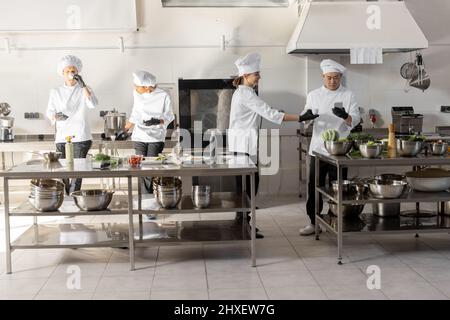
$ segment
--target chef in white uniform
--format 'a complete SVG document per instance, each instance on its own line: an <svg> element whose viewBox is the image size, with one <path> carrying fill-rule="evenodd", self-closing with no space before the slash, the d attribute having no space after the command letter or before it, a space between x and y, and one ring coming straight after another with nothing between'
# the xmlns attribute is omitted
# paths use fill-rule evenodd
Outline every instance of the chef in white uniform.
<svg viewBox="0 0 450 320"><path fill-rule="evenodd" d="M248 155L256 164L258 157L258 144L259 128L261 121L261 117L279 125L284 121L302 121L313 120L318 116L309 111L301 116L294 114L287 114L274 109L257 96L255 89L261 79L260 72L260 64L261 58L259 54L255 53L251 53L239 59L235 62L238 72L238 77L234 79L233 85L237 88L233 95L231 103L230 118L228 133L228 150L236 154ZM259 175L256 173L255 182L255 189L257 194L259 182ZM241 179L237 179L238 189L242 190ZM238 212L236 217L238 220L243 219L243 214ZM250 179L248 175L246 185L250 186ZM250 189L248 186L247 193L250 197ZM262 234L257 234L257 237L262 238ZM248 212L246 219L249 220Z"/></svg>
<svg viewBox="0 0 450 320"><path fill-rule="evenodd" d="M92 89L85 84L83 79L79 74L82 70L82 62L78 57L71 55L67 55L62 58L59 63L57 69L57 73L64 78L64 85L51 90L46 115L56 126L56 134L55 139L57 151L62 152L62 158L65 158L65 149L66 137L71 136L74 144L74 158L85 158L92 144L92 138L88 115L88 109L93 109L98 105L98 101ZM69 183L68 178L65 182L67 193L80 190L82 181L81 179L76 179Z"/></svg>
<svg viewBox="0 0 450 320"><path fill-rule="evenodd" d="M152 157L157 156L163 151L165 142L168 125L174 120L172 102L169 94L165 91L157 87L156 77L150 73L145 71L138 71L133 74L133 81L135 88L133 92L134 102L131 114L125 128L127 131L133 128L132 139L136 154L146 157ZM144 178L144 185L148 192L152 193L151 178Z"/></svg>
<svg viewBox="0 0 450 320"><path fill-rule="evenodd" d="M323 86L313 91L308 94L305 108L305 112L311 111L320 116L318 119L314 120L313 133L309 150L310 159L308 185L308 195L306 209L311 222L305 227L300 229L300 235L310 235L315 233L315 169L319 170L319 184L324 186L327 174L330 182L337 179L337 174L336 167L326 163L321 163L320 168L315 168L315 158L312 151L328 154L324 146L324 142L320 135L326 130L331 129L337 130L341 139L347 137L352 129L360 123L361 118L355 97L353 93L341 85L341 81L347 68L329 58L321 62L322 75L323 79ZM322 212L323 202L321 196L319 202L320 205L319 212ZM344 178L348 174L344 171Z"/></svg>

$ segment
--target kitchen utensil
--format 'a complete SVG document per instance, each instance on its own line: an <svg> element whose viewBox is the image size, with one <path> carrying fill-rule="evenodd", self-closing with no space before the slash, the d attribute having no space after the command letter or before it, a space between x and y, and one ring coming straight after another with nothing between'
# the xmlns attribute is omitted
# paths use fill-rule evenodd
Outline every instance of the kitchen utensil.
<svg viewBox="0 0 450 320"><path fill-rule="evenodd" d="M386 173L388 174L383 174L377 175L373 178L376 180L384 180L382 181L389 180L395 180L404 181L406 180L406 176L397 174Z"/></svg>
<svg viewBox="0 0 450 320"><path fill-rule="evenodd" d="M364 208L364 204L360 205L345 204L342 208L342 214L343 218L348 219L350 219L358 217L362 212ZM331 201L327 204L329 204L330 211L333 215L337 216L338 209L336 204Z"/></svg>
<svg viewBox="0 0 450 320"><path fill-rule="evenodd" d="M1 102L3 103L0 103L0 114L5 115L3 116L8 116L11 112L11 108L9 104L5 102Z"/></svg>
<svg viewBox="0 0 450 320"><path fill-rule="evenodd" d="M196 186L192 186L192 200L195 207L200 208L206 208L209 206L211 197L210 190L210 186L202 186L198 185Z"/></svg>
<svg viewBox="0 0 450 320"><path fill-rule="evenodd" d="M422 150L423 142L419 141L411 141L399 139L397 139L397 153L399 156L406 157L413 157L415 156Z"/></svg>
<svg viewBox="0 0 450 320"><path fill-rule="evenodd" d="M174 177L160 177L158 178L153 178L152 184L155 197L158 202L162 208L173 208L177 206L181 199L182 195L182 183L180 178Z"/></svg>
<svg viewBox="0 0 450 320"><path fill-rule="evenodd" d="M12 117L0 117L0 127L6 128L10 128L13 127L14 123L14 118Z"/></svg>
<svg viewBox="0 0 450 320"><path fill-rule="evenodd" d="M338 156L347 154L347 153L351 151L353 143L352 141L345 141L341 142L337 141L326 141L324 142L325 148L331 155L333 155Z"/></svg>
<svg viewBox="0 0 450 320"><path fill-rule="evenodd" d="M378 158L383 150L383 146L380 144L375 144L371 145L367 144L361 144L359 147L359 149L361 153L362 156L366 158Z"/></svg>
<svg viewBox="0 0 450 320"><path fill-rule="evenodd" d="M59 209L61 206L64 200L64 196L60 195L47 198L46 198L38 196L29 196L29 201L35 208L37 210L41 212L55 211Z"/></svg>
<svg viewBox="0 0 450 320"><path fill-rule="evenodd" d="M429 168L424 170L418 171L412 171L405 174L408 182L414 190L425 192L435 192L444 191L450 188L450 172L446 170L434 168Z"/></svg>
<svg viewBox="0 0 450 320"><path fill-rule="evenodd" d="M43 153L44 158L46 161L53 162L57 162L61 158L62 154L61 152L45 152L47 153Z"/></svg>
<svg viewBox="0 0 450 320"><path fill-rule="evenodd" d="M343 194L344 195L348 195L352 193L353 193L353 188L352 190L353 182L349 180L342 180L341 186ZM331 182L333 192L334 191L337 195L339 188L338 182L335 180Z"/></svg>
<svg viewBox="0 0 450 320"><path fill-rule="evenodd" d="M103 113L104 125L104 130L105 138L111 138L112 136L116 137L117 134L125 131L126 119L126 113L121 113L113 109L113 111L109 111L105 113Z"/></svg>
<svg viewBox="0 0 450 320"><path fill-rule="evenodd" d="M369 187L370 191L375 198L387 198L385 199L399 198L402 194L407 186L407 182L400 180L378 180L374 179L369 181Z"/></svg>
<svg viewBox="0 0 450 320"><path fill-rule="evenodd" d="M75 203L80 210L87 211L93 211L106 210L112 199L114 191L99 189L95 189L93 190L83 190L72 192L71 195L74 199Z"/></svg>
<svg viewBox="0 0 450 320"><path fill-rule="evenodd" d="M445 155L448 151L448 143L444 142L431 142L430 145L432 154L435 155Z"/></svg>
<svg viewBox="0 0 450 320"><path fill-rule="evenodd" d="M374 215L382 217L398 217L400 214L400 203L376 203L372 204L373 212Z"/></svg>
<svg viewBox="0 0 450 320"><path fill-rule="evenodd" d="M49 179L35 179L31 180L30 185L33 188L38 188L38 189L47 191L50 190L63 191L65 187L63 183L57 180Z"/></svg>

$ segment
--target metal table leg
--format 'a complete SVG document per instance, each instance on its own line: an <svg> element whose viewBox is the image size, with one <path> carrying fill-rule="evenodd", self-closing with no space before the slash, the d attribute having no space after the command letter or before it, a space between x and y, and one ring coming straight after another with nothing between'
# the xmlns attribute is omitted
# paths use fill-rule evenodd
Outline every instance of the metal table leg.
<svg viewBox="0 0 450 320"><path fill-rule="evenodd" d="M141 211L142 209L142 184L141 186L142 179L140 178L138 178L138 210ZM141 213L139 213L139 230L140 240L144 239L143 238L143 218Z"/></svg>
<svg viewBox="0 0 450 320"><path fill-rule="evenodd" d="M255 173L252 173L250 177L250 181L251 201L251 247L252 267L256 267L256 222L255 201Z"/></svg>
<svg viewBox="0 0 450 320"><path fill-rule="evenodd" d="M246 205L244 205L248 202L246 201L247 197L246 190L247 190L246 181L246 176L244 175L241 176L242 182L242 202L243 206L241 207L246 207ZM245 236L247 232L247 212L242 212L242 218L243 216L242 223L242 227L243 237L245 240Z"/></svg>
<svg viewBox="0 0 450 320"><path fill-rule="evenodd" d="M338 233L337 237L338 247L338 264L342 266L342 257L343 235L343 213L342 215L343 210L342 199L343 199L342 194L342 167L338 166L337 167L337 180L339 188L337 199L338 203L338 213L337 211L338 217L337 216L338 222Z"/></svg>
<svg viewBox="0 0 450 320"><path fill-rule="evenodd" d="M318 240L320 239L319 235L320 231L319 232L320 224L317 219L318 218L320 213L319 210L319 205L320 195L318 191L319 183L319 171L320 159L317 157L315 157L315 178L315 184L314 182L315 190L314 189L315 194L315 239Z"/></svg>
<svg viewBox="0 0 450 320"><path fill-rule="evenodd" d="M9 205L9 180L8 178L4 178L4 204L5 226L5 245L6 267L6 271L7 275L12 273L11 254L10 231L10 226Z"/></svg>
<svg viewBox="0 0 450 320"><path fill-rule="evenodd" d="M5 152L1 152L2 166L2 167L3 172L6 168L5 159Z"/></svg>
<svg viewBox="0 0 450 320"><path fill-rule="evenodd" d="M135 270L135 259L134 240L133 209L133 205L132 184L132 178L130 175L128 178L128 201L129 227L129 244L130 266L130 270L133 271Z"/></svg>

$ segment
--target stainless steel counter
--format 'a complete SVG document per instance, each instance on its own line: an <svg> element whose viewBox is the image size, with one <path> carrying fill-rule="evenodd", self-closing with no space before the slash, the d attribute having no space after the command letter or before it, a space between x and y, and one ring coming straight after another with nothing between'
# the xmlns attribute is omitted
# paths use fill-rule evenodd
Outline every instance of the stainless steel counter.
<svg viewBox="0 0 450 320"><path fill-rule="evenodd" d="M251 246L251 265L256 267L256 226L255 203L255 174L258 168L249 158L241 156L229 156L219 156L216 163L210 164L204 162L175 164L144 165L140 168L132 169L126 165L110 170L100 170L92 168L92 163L90 159L75 159L73 168L66 168L64 159L56 163L48 164L41 160L32 160L0 173L4 181L4 201L5 223L6 253L6 264L7 274L12 272L11 251L20 249L61 248L96 247L121 247L128 245L130 252L130 267L133 271L135 267L134 249L136 245L146 246L183 243L183 240L190 241L217 241L250 240ZM9 181L15 179L51 178L58 179L70 177L90 178L119 177L128 178L127 196L114 196L109 210L90 212L81 211L73 205L73 201L65 199L62 208L55 212L40 213L25 202L17 208L11 209L10 204ZM242 176L243 190L242 194L218 193L212 193L211 205L203 210L193 207L190 195L184 195L179 205L175 209L149 208L142 208L141 183L137 183L137 191L138 203L136 208L133 204L133 178L140 178L149 176ZM149 224L143 223L142 215L150 213L159 214L175 213L180 214L191 213L243 212L250 211L252 216L250 238L248 238L248 230L245 218L242 225L231 228L230 221L201 223L191 223L183 236L180 236L180 226L172 230L176 237L148 238L147 229ZM88 241L76 242L70 242L74 237L67 233L65 223L57 226L39 225L38 216L66 216L68 215L128 215L128 224L123 226L120 238L102 237L87 237ZM10 218L23 216L34 216L34 223L32 227L12 243L10 237ZM99 235L98 230L106 234L111 234L110 230L105 229L103 225L89 226L79 224L79 230ZM218 233L216 237L209 236L202 240L196 233L199 229L206 230L204 234L211 235L212 230ZM250 175L250 188L252 196L248 198L245 192L246 188L245 180L246 175ZM139 226L135 234L134 215L139 215ZM216 227L210 227L216 223Z"/></svg>

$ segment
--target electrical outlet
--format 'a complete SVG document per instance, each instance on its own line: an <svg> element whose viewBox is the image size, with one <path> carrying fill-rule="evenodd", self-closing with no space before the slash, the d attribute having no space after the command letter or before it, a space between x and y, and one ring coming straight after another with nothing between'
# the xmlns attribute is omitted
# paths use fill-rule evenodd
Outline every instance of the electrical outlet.
<svg viewBox="0 0 450 320"><path fill-rule="evenodd" d="M446 113L450 113L450 106L441 106L441 112Z"/></svg>

